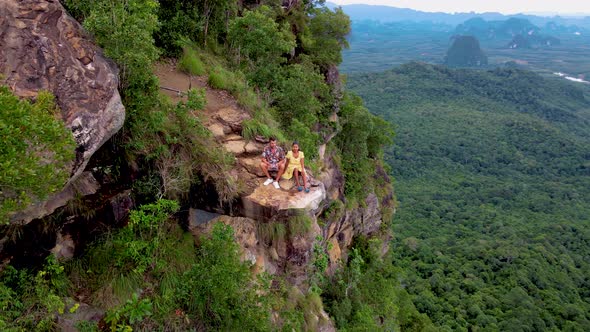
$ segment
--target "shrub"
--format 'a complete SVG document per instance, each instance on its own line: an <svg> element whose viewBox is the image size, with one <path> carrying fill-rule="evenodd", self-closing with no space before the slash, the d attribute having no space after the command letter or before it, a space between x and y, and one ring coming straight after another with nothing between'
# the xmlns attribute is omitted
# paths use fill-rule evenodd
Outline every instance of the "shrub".
<svg viewBox="0 0 590 332"><path fill-rule="evenodd" d="M166 200L160 200L154 204L148 204L141 206L139 210L130 211L130 221L127 227L122 230L123 237L120 239L125 242L121 244L124 249L117 262L121 266L126 265L130 263L134 272L141 273L145 272L148 267L153 265L163 239L162 229L161 224L165 222L171 214L175 212L180 208L176 201Z"/></svg>
<svg viewBox="0 0 590 332"><path fill-rule="evenodd" d="M297 119L292 119L291 124L287 129L288 135L298 141L301 151L304 151L306 161L317 157L318 153L318 147L319 135L306 126L301 122Z"/></svg>
<svg viewBox="0 0 590 332"><path fill-rule="evenodd" d="M327 221L330 222L336 222L343 216L345 212L345 208L344 204L341 200L337 199L333 200L332 200L327 208L323 213L322 217Z"/></svg>
<svg viewBox="0 0 590 332"><path fill-rule="evenodd" d="M142 157L151 162L159 175L161 180L161 187L157 197L180 198L187 194L192 183L201 176L206 179L211 179L215 185L221 201L227 201L232 199L238 191L236 182L226 174L235 162L232 156L215 142L210 132L192 110L203 108L206 100L204 90L189 90L187 103L181 102L174 106L163 100L152 108L136 115L130 125L130 134L128 138L128 147L136 158ZM150 181L151 184L157 184L157 181ZM156 188L150 187L150 191Z"/></svg>
<svg viewBox="0 0 590 332"><path fill-rule="evenodd" d="M263 103L259 96L249 87L248 87L246 83L242 81L243 82L236 83L237 89L234 95L237 98L239 105L243 107L251 112L255 112L255 111L264 107Z"/></svg>
<svg viewBox="0 0 590 332"><path fill-rule="evenodd" d="M253 118L242 122L242 136L247 139L251 139L258 135L265 137L269 137L274 136L279 143L285 143L286 141L285 137L278 123L274 119L273 113L267 109L259 109L253 112Z"/></svg>
<svg viewBox="0 0 590 332"><path fill-rule="evenodd" d="M252 282L249 266L240 261L239 248L234 239L232 228L221 223L215 223L210 237L201 237L201 243L197 255L197 263L190 270L186 272L178 285L175 297L176 302L183 311L189 313L195 319L203 323L206 330L230 330L261 331L270 330L270 309L262 296L263 288Z"/></svg>
<svg viewBox="0 0 590 332"><path fill-rule="evenodd" d="M97 332L99 331L98 327L98 323L94 321L79 321L75 324L75 328L80 332Z"/></svg>
<svg viewBox="0 0 590 332"><path fill-rule="evenodd" d="M46 198L50 194L59 190L67 181L74 156L75 143L72 135L65 127L62 121L57 119L57 109L54 103L54 98L49 92L40 92L34 103L24 100L20 100L12 94L8 87L0 86L0 136L4 140L0 146L0 213L0 224L8 223L11 214L24 208L33 201Z"/></svg>
<svg viewBox="0 0 590 332"><path fill-rule="evenodd" d="M148 299L139 299L138 293L134 293L131 299L128 299L126 303L120 307L114 308L108 311L105 317L105 321L109 326L111 331L117 331L131 329L131 327L127 324L134 324L139 322L148 316L152 316L152 302Z"/></svg>
<svg viewBox="0 0 590 332"><path fill-rule="evenodd" d="M5 331L50 331L56 329L56 314L63 314L65 307L63 297L69 285L69 281L63 272L64 269L51 254L46 260L45 267L34 274L26 270L17 270L11 266L6 267L0 274L0 330Z"/></svg>
<svg viewBox="0 0 590 332"><path fill-rule="evenodd" d="M328 85L324 81L324 77L314 69L312 65L301 65L297 64L288 66L282 70L282 76L278 83L278 87L273 92L274 103L280 111L281 121L285 127L290 126L292 119L298 119L307 129L318 122L319 116L323 114L323 110L329 103L330 98Z"/></svg>
<svg viewBox="0 0 590 332"><path fill-rule="evenodd" d="M171 223L167 222L171 214L177 211L179 207L177 201L165 200L160 200L153 204L142 205L139 209L131 211L128 226L104 237L88 248L87 253L82 259L74 261L68 265L70 278L77 284L91 290L94 303L101 306L110 307L122 305L141 287L145 277L159 268L159 263L163 256L168 263L170 270L176 270L176 251L171 249L175 247L187 248L179 245L178 237L169 239L169 234L178 235ZM174 241L173 245L167 242Z"/></svg>
<svg viewBox="0 0 590 332"><path fill-rule="evenodd" d="M265 137L269 137L273 136L276 137L278 133L273 131L270 127L256 119L250 119L242 122L242 136L247 140L254 139L257 135Z"/></svg>
<svg viewBox="0 0 590 332"><path fill-rule="evenodd" d="M105 51L106 55L116 61L121 71L121 87L139 92L152 78L151 65L159 56L159 51L154 42L153 34L158 28L158 20L157 13L160 2L153 0L138 0L118 1L96 0L90 6L88 15L84 21L84 27L94 35L98 43Z"/></svg>
<svg viewBox="0 0 590 332"><path fill-rule="evenodd" d="M341 152L341 167L345 176L345 192L347 199L363 204L365 198L368 192L376 186L371 175L375 172L375 159L382 157L382 147L392 142L393 131L388 124L371 114L363 105L359 96L347 93L344 97L340 114L342 129L335 139L338 147Z"/></svg>
<svg viewBox="0 0 590 332"><path fill-rule="evenodd" d="M311 274L309 278L310 286L310 291L320 294L322 293L321 285L322 286L326 279L325 272L328 266L329 262L329 258L327 253L322 243L323 238L321 236L317 236L313 245L313 252L311 262Z"/></svg>

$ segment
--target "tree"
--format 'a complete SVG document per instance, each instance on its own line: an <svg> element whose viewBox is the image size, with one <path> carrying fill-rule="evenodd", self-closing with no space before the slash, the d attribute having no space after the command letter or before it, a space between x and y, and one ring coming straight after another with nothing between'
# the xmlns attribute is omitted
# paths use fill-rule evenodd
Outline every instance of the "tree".
<svg viewBox="0 0 590 332"><path fill-rule="evenodd" d="M283 73L277 87L274 92L275 104L281 111L280 115L283 124L288 126L293 119L297 119L308 127L312 127L318 120L318 115L321 114L324 105L320 99L327 99L329 95L329 88L325 83L322 75L314 71L313 67L296 64L292 64L283 69Z"/></svg>
<svg viewBox="0 0 590 332"><path fill-rule="evenodd" d="M311 56L313 62L317 64L324 70L331 65L338 65L342 61L341 50L349 46L346 37L350 32L351 28L350 18L346 15L340 7L333 11L325 7L314 9L312 13L309 31L311 37L304 40L308 41L303 46L305 52Z"/></svg>
<svg viewBox="0 0 590 332"><path fill-rule="evenodd" d="M259 64L264 61L269 61L273 63L284 62L281 57L284 53L288 53L294 46L294 37L285 27L278 24L270 17L267 15L270 10L267 6L262 6L252 11L247 10L242 17L235 18L230 24L228 39L236 55L236 59L237 63L242 64L250 62L252 64Z"/></svg>
<svg viewBox="0 0 590 332"><path fill-rule="evenodd" d="M230 18L234 16L237 10L235 1L229 0L202 0L202 10L204 18L203 35L203 43L206 47L210 30L210 26L214 26L216 31L228 31L229 23Z"/></svg>
<svg viewBox="0 0 590 332"><path fill-rule="evenodd" d="M99 45L103 47L107 56L116 61L120 68L121 86L124 89L130 86L135 86L139 88L152 81L151 64L159 57L159 52L155 45L153 34L158 28L159 24L157 16L158 2L154 0L137 0L117 1L99 0L92 5L89 16L84 20L84 27L94 34Z"/></svg>
<svg viewBox="0 0 590 332"><path fill-rule="evenodd" d="M368 191L366 186L370 184L369 178L372 172L372 165L369 160L369 151L367 143L370 136L374 129L373 125L372 116L362 104L362 100L358 96L347 93L343 99L340 116L342 126L342 130L336 137L338 147L342 153L342 168L345 174L345 194L349 197L363 198Z"/></svg>

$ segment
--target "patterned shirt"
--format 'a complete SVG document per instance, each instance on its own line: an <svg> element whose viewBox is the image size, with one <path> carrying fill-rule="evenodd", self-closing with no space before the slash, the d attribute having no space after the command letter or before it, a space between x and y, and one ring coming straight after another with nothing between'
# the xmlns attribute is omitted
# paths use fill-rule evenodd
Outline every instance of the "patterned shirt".
<svg viewBox="0 0 590 332"><path fill-rule="evenodd" d="M278 167L278 162L279 162L285 158L284 150L280 147L276 145L274 152L273 152L271 147L268 144L264 149L262 155L262 157L266 159L270 164L270 169L277 169Z"/></svg>

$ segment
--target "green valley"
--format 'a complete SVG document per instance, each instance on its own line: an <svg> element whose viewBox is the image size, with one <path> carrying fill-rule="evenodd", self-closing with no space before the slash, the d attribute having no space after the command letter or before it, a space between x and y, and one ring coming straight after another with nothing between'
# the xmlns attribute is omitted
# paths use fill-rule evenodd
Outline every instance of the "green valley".
<svg viewBox="0 0 590 332"><path fill-rule="evenodd" d="M381 73L350 75L347 86L362 96L371 111L396 124L396 145L385 154L396 181L396 193L399 203L394 224L395 239L392 243L392 264L403 271L401 281L419 312L426 314L440 330L498 331L586 331L590 329L590 92L587 85L566 82L515 69L497 69L488 71L452 70L444 67L413 62Z"/></svg>

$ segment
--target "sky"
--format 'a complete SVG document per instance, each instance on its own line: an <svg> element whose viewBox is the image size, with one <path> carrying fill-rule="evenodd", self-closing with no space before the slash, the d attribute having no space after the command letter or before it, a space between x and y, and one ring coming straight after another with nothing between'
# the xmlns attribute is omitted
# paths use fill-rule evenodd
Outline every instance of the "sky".
<svg viewBox="0 0 590 332"><path fill-rule="evenodd" d="M590 13L590 0L480 0L327 0L340 5L355 4L385 5L402 8L409 8L422 11L433 12L437 11L450 13L457 12L499 12L505 14L526 13L569 14Z"/></svg>

